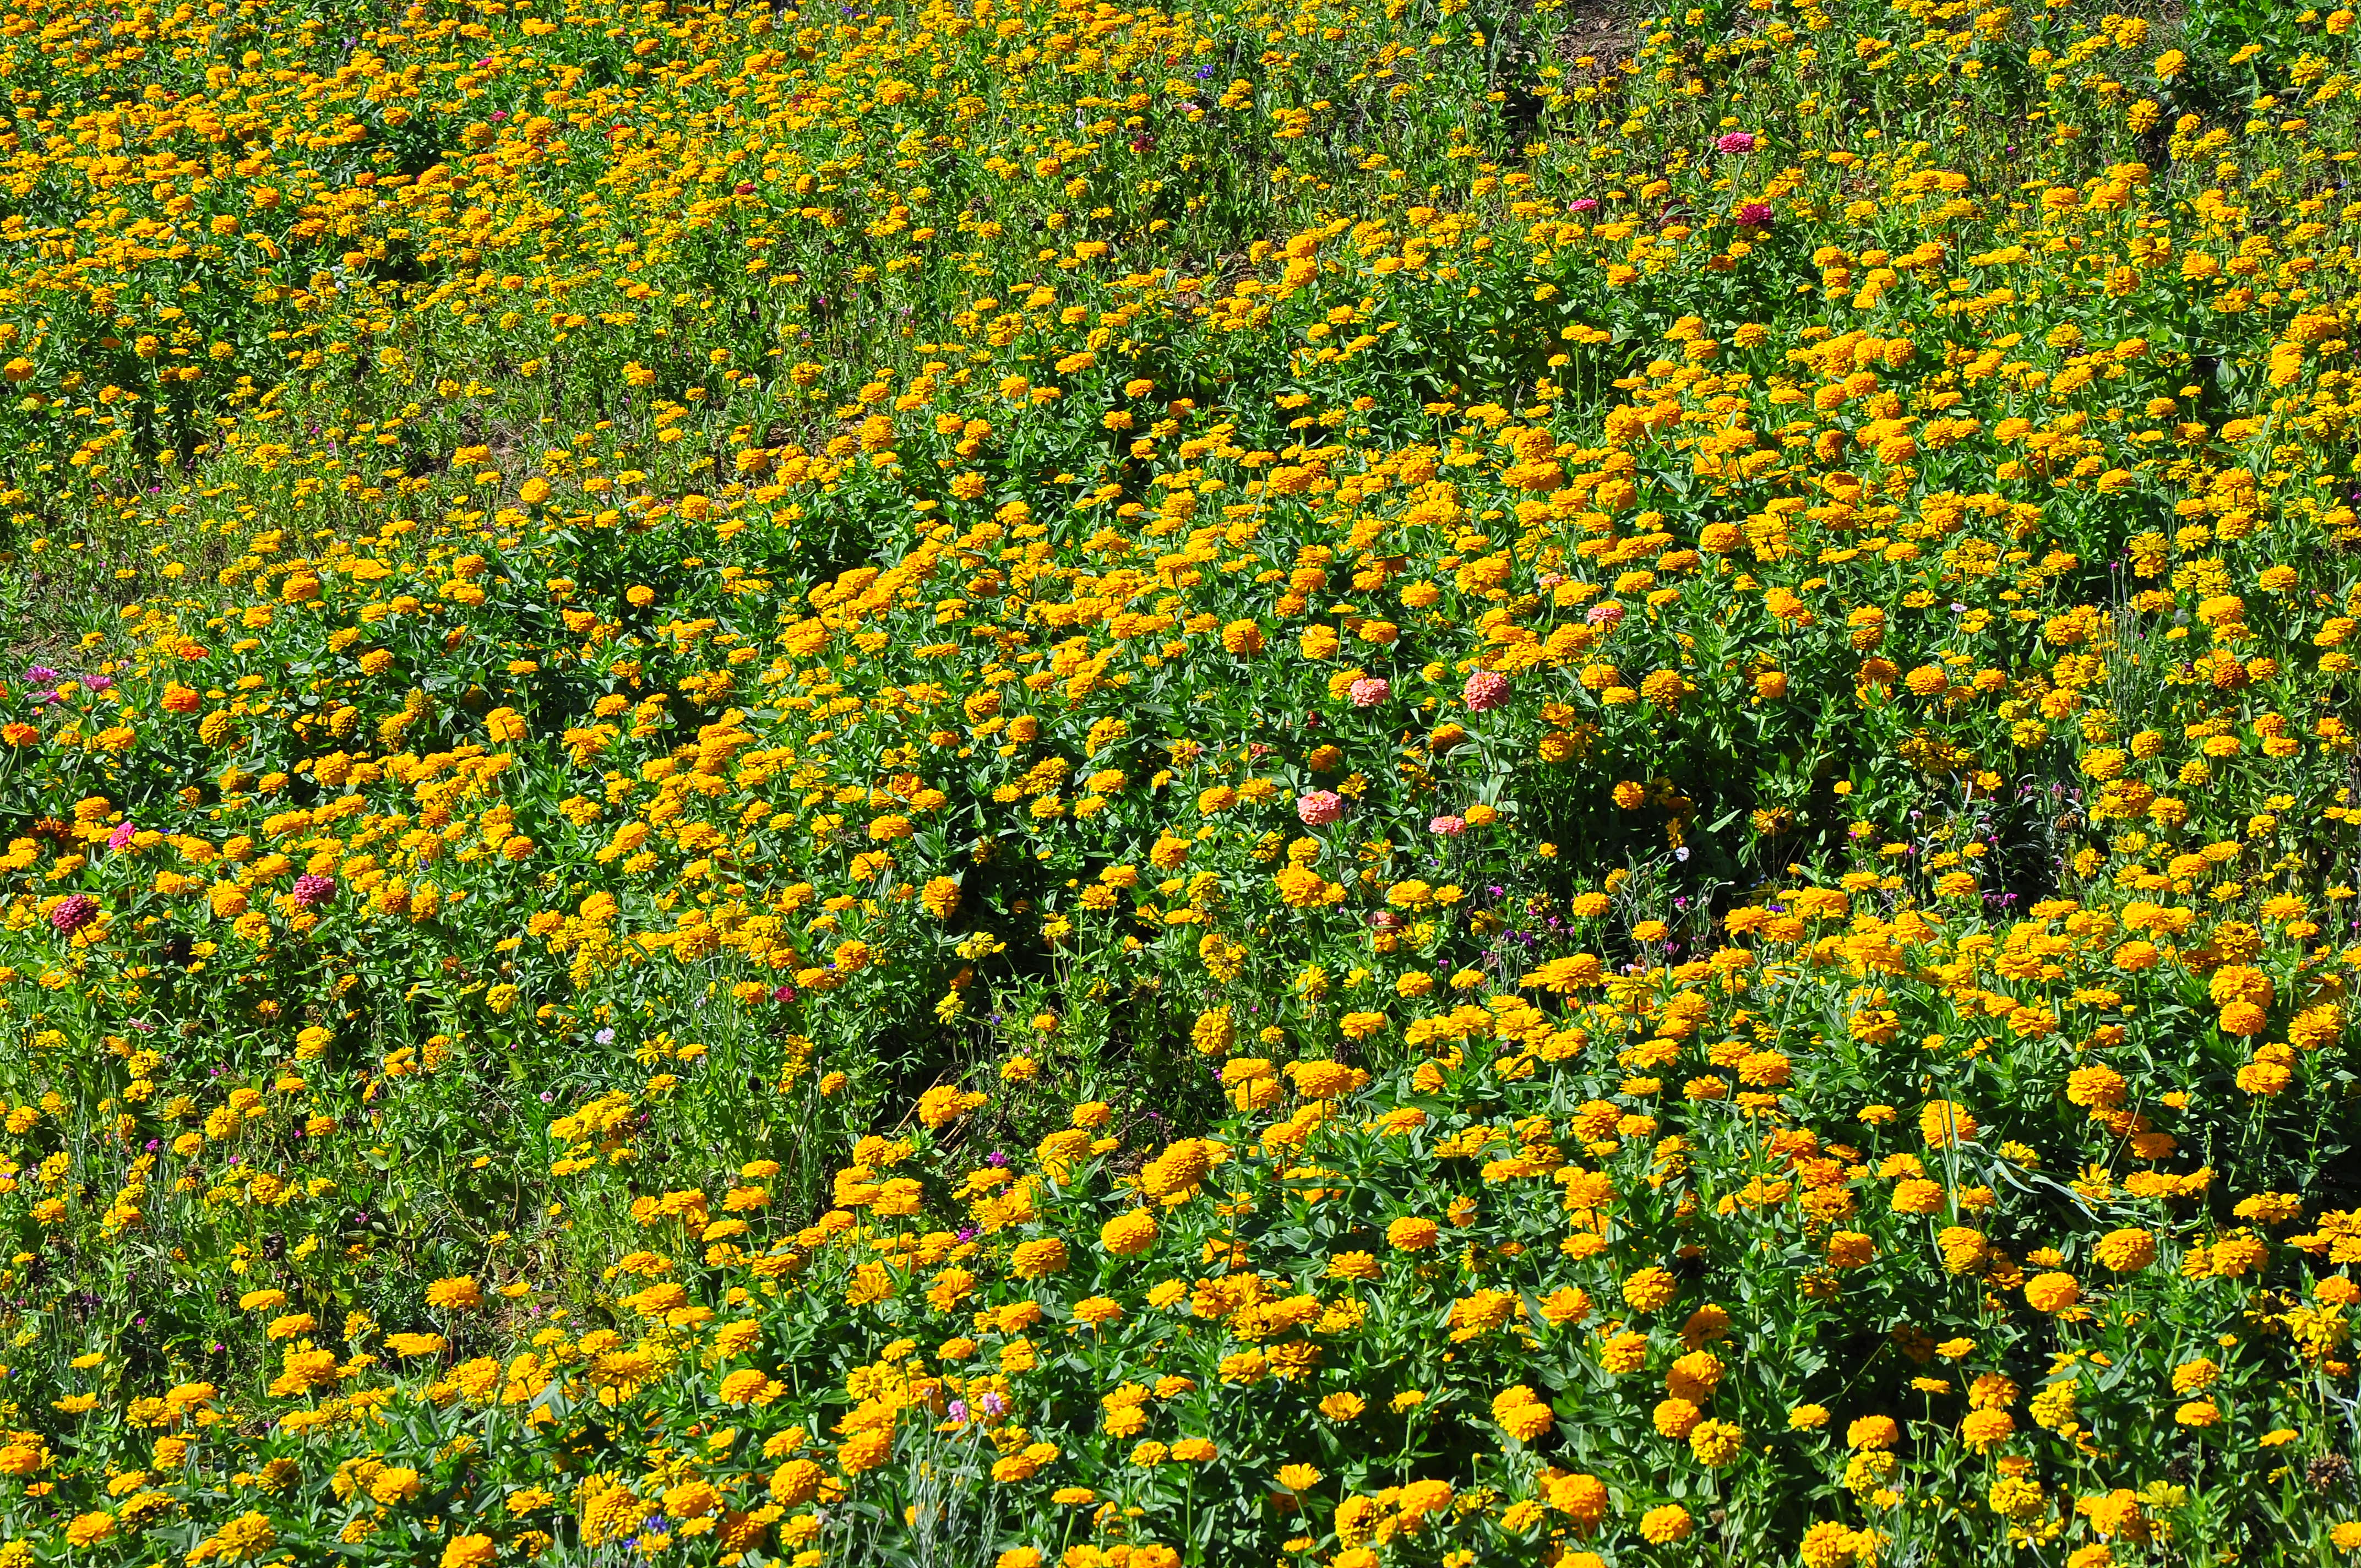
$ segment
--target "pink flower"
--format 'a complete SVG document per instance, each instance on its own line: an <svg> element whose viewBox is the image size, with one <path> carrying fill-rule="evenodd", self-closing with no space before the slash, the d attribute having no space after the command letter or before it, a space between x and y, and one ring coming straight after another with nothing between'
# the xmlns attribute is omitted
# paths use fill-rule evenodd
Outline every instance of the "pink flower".
<svg viewBox="0 0 2361 1568"><path fill-rule="evenodd" d="M1585 197L1574 200L1569 203L1568 212L1574 214L1584 214L1597 210L1599 204L1596 199Z"/></svg>
<svg viewBox="0 0 2361 1568"><path fill-rule="evenodd" d="M1604 626L1611 628L1620 623L1625 613L1621 605L1609 601L1592 607L1586 614L1586 623L1594 626Z"/></svg>
<svg viewBox="0 0 2361 1568"><path fill-rule="evenodd" d="M87 894L76 894L67 897L54 907L49 917L53 927L61 934L71 935L94 920L100 912L96 900Z"/></svg>
<svg viewBox="0 0 2361 1568"><path fill-rule="evenodd" d="M1472 711L1480 713L1499 708L1508 702L1510 691L1510 682L1505 674L1489 671L1478 671L1468 677L1463 691L1464 703Z"/></svg>
<svg viewBox="0 0 2361 1568"><path fill-rule="evenodd" d="M1464 817L1454 814L1434 817L1430 824L1431 830L1437 835L1448 838L1455 838L1464 833L1466 824Z"/></svg>
<svg viewBox="0 0 2361 1568"><path fill-rule="evenodd" d="M1344 799L1334 792L1323 790L1306 793L1299 800L1297 808L1300 818L1308 826L1323 826L1339 820L1344 813Z"/></svg>
<svg viewBox="0 0 2361 1568"><path fill-rule="evenodd" d="M1770 203L1758 202L1742 204L1737 215L1739 223L1743 226L1760 228L1768 228L1773 225L1774 215L1773 209Z"/></svg>
<svg viewBox="0 0 2361 1568"><path fill-rule="evenodd" d="M131 841L137 831L136 825L126 820L112 831L106 843L110 851L119 850Z"/></svg>
<svg viewBox="0 0 2361 1568"><path fill-rule="evenodd" d="M332 901L335 892L335 883L325 875L308 873L297 879L292 890L292 901L300 909L313 909Z"/></svg>
<svg viewBox="0 0 2361 1568"><path fill-rule="evenodd" d="M1384 703L1390 696L1390 684L1387 679L1377 677L1365 677L1352 682L1348 688L1348 695L1353 706L1358 708L1369 708Z"/></svg>
<svg viewBox="0 0 2361 1568"><path fill-rule="evenodd" d="M1750 133L1741 131L1728 133L1718 139L1716 146L1720 152L1727 154L1743 154L1752 151L1756 145L1756 138Z"/></svg>

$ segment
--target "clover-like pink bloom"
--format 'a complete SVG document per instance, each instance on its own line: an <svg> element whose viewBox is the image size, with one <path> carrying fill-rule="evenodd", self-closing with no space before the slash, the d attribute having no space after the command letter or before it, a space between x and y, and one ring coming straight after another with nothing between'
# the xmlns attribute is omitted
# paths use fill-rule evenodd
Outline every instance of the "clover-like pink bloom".
<svg viewBox="0 0 2361 1568"><path fill-rule="evenodd" d="M71 936L95 919L100 912L98 902L87 894L75 894L65 898L52 909L49 918L54 928L62 934Z"/></svg>
<svg viewBox="0 0 2361 1568"><path fill-rule="evenodd" d="M1430 823L1430 829L1437 835L1448 838L1455 838L1463 834L1466 827L1466 818L1456 815L1447 815L1435 817Z"/></svg>
<svg viewBox="0 0 2361 1568"><path fill-rule="evenodd" d="M1499 708L1508 702L1510 692L1510 682L1507 675L1492 671L1478 671L1468 677L1463 691L1464 703L1472 711L1480 713Z"/></svg>
<svg viewBox="0 0 2361 1568"><path fill-rule="evenodd" d="M1752 134L1741 131L1727 133L1717 140L1716 147L1721 152L1727 154L1741 154L1752 151L1756 145L1756 139Z"/></svg>
<svg viewBox="0 0 2361 1568"><path fill-rule="evenodd" d="M1365 677L1352 682L1348 688L1348 696L1354 707L1366 709L1383 704L1390 696L1390 682L1382 677Z"/></svg>
<svg viewBox="0 0 2361 1568"><path fill-rule="evenodd" d="M1300 818L1308 826L1323 826L1339 820L1344 813L1344 799L1334 791L1320 790L1307 793L1299 799L1297 808Z"/></svg>

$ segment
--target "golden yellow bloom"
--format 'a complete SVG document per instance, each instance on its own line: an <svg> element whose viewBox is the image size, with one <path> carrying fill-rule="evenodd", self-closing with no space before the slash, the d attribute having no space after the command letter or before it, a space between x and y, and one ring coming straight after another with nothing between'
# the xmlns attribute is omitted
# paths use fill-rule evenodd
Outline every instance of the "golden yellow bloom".
<svg viewBox="0 0 2361 1568"><path fill-rule="evenodd" d="M481 1292L472 1277L459 1276L443 1278L430 1285L426 1293L428 1306L445 1310L469 1310L481 1306L483 1299Z"/></svg>
<svg viewBox="0 0 2361 1568"><path fill-rule="evenodd" d="M2060 1312L2073 1306L2080 1299L2080 1287L2071 1276L2061 1272L2051 1271L2037 1275L2026 1281L2024 1288L2027 1303L2037 1310L2048 1313Z"/></svg>
<svg viewBox="0 0 2361 1568"><path fill-rule="evenodd" d="M1104 1251L1115 1256L1134 1256L1145 1252L1155 1244L1159 1230L1155 1218L1144 1210L1131 1210L1105 1223L1101 1231L1101 1245Z"/></svg>

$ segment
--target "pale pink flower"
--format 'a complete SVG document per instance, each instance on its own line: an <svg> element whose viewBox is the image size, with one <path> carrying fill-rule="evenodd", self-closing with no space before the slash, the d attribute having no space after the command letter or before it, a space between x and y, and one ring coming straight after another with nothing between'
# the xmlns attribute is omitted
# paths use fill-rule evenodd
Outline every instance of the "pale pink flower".
<svg viewBox="0 0 2361 1568"><path fill-rule="evenodd" d="M1505 706L1510 695L1510 682L1505 674L1489 671L1478 671L1469 676L1464 687L1463 696L1466 706L1473 712L1487 712Z"/></svg>

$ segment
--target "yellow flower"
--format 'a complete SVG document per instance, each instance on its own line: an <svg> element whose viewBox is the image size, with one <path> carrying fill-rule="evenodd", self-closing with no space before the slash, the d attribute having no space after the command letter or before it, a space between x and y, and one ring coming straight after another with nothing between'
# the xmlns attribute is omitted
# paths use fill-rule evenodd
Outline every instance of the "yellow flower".
<svg viewBox="0 0 2361 1568"><path fill-rule="evenodd" d="M1621 1292L1624 1301L1636 1311L1653 1311L1670 1304L1678 1294L1678 1283L1668 1270L1650 1266L1632 1274L1622 1282Z"/></svg>
<svg viewBox="0 0 2361 1568"><path fill-rule="evenodd" d="M1960 1432L1963 1442L1974 1452L1982 1453L2013 1435L2015 1425L2013 1418L2005 1409L1981 1409L1971 1411L1961 1421Z"/></svg>
<svg viewBox="0 0 2361 1568"><path fill-rule="evenodd" d="M2021 1523L2038 1518L2046 1510L2047 1501L2038 1483L2013 1475L1997 1481L1988 1489L1986 1501L1993 1510L2005 1519Z"/></svg>
<svg viewBox="0 0 2361 1568"><path fill-rule="evenodd" d="M403 1467L389 1467L379 1472L369 1484L369 1496L379 1504L389 1507L395 1506L418 1496L423 1489L423 1476L415 1469Z"/></svg>
<svg viewBox="0 0 2361 1568"><path fill-rule="evenodd" d="M1403 1217L1391 1222L1386 1234L1389 1245L1401 1251L1419 1251L1433 1247L1439 1235L1439 1226L1433 1221L1416 1217Z"/></svg>
<svg viewBox="0 0 2361 1568"><path fill-rule="evenodd" d="M1656 1430L1661 1435L1676 1441L1688 1435L1697 1425L1702 1416L1697 1405L1687 1399L1675 1396L1658 1402L1653 1412L1653 1420Z"/></svg>
<svg viewBox="0 0 2361 1568"><path fill-rule="evenodd" d="M427 1305L445 1310L469 1310L480 1306L484 1299L473 1277L460 1276L442 1278L431 1284L426 1292Z"/></svg>
<svg viewBox="0 0 2361 1568"><path fill-rule="evenodd" d="M496 1543L489 1536L479 1534L467 1534L454 1538L446 1545L441 1556L441 1568L483 1568L493 1561L498 1552Z"/></svg>
<svg viewBox="0 0 2361 1568"><path fill-rule="evenodd" d="M1018 1278L1028 1280L1049 1277L1062 1272L1068 1266L1068 1252L1064 1242L1054 1237L1040 1239L1021 1244L1011 1255L1011 1267Z"/></svg>
<svg viewBox="0 0 2361 1568"><path fill-rule="evenodd" d="M1976 1142L1980 1129L1975 1118L1963 1107L1946 1099L1929 1102L1920 1113L1921 1139L1928 1148L1938 1150L1960 1144Z"/></svg>
<svg viewBox="0 0 2361 1568"><path fill-rule="evenodd" d="M892 1436L890 1431L872 1430L856 1433L837 1448L838 1465L847 1475L856 1475L883 1464L892 1450Z"/></svg>
<svg viewBox="0 0 2361 1568"><path fill-rule="evenodd" d="M2121 1228L2111 1232L2100 1241L2092 1255L2102 1266L2116 1273L2136 1272L2147 1267L2155 1261L2157 1251L2155 1236L2145 1229Z"/></svg>
<svg viewBox="0 0 2361 1568"><path fill-rule="evenodd" d="M78 1515L68 1523L65 1534L69 1546L80 1549L96 1545L113 1537L115 1532L116 1522L115 1515L103 1511L93 1511Z"/></svg>
<svg viewBox="0 0 2361 1568"><path fill-rule="evenodd" d="M1118 1256L1134 1256L1145 1252L1156 1244L1159 1229L1156 1219L1145 1210L1133 1209L1105 1223L1101 1231L1101 1246L1108 1255Z"/></svg>
<svg viewBox="0 0 2361 1568"><path fill-rule="evenodd" d="M1554 1413L1548 1405L1538 1398L1530 1387L1520 1383L1493 1397L1491 1407L1493 1420L1520 1442L1530 1442L1548 1430L1554 1422Z"/></svg>
<svg viewBox="0 0 2361 1568"><path fill-rule="evenodd" d="M1892 1449L1900 1440L1900 1428L1890 1416L1873 1415L1856 1419L1848 1427L1846 1436L1847 1447L1858 1450L1882 1451Z"/></svg>
<svg viewBox="0 0 2361 1568"><path fill-rule="evenodd" d="M1701 1422L1690 1431L1688 1439L1693 1454L1703 1464L1719 1467L1731 1463L1743 1452L1744 1437L1742 1429L1733 1423L1708 1420Z"/></svg>
<svg viewBox="0 0 2361 1568"><path fill-rule="evenodd" d="M1856 1532L1839 1522L1822 1521L1814 1524L1806 1530L1799 1543L1799 1557L1806 1568L1850 1568L1873 1554L1873 1544L1865 1551L1861 1540L1868 1532Z"/></svg>
<svg viewBox="0 0 2361 1568"><path fill-rule="evenodd" d="M1586 1530L1595 1528L1604 1518L1610 1499L1607 1486L1594 1475L1574 1474L1556 1477L1547 1483L1546 1497L1550 1507L1571 1517L1578 1527Z"/></svg>
<svg viewBox="0 0 2361 1568"><path fill-rule="evenodd" d="M2026 1281L2024 1289L2027 1303L2037 1310L2048 1313L2061 1312L2073 1306L2080 1299L2080 1288L2073 1277L2062 1272L2051 1271L2037 1275Z"/></svg>

